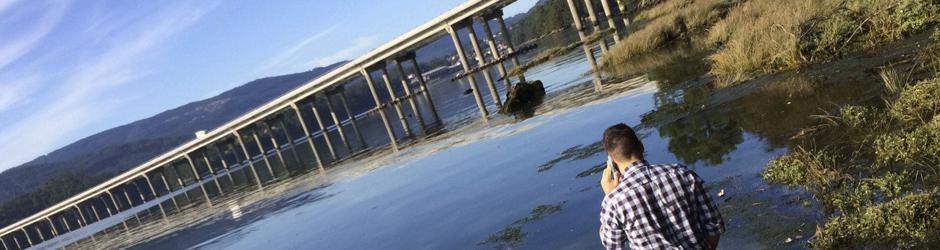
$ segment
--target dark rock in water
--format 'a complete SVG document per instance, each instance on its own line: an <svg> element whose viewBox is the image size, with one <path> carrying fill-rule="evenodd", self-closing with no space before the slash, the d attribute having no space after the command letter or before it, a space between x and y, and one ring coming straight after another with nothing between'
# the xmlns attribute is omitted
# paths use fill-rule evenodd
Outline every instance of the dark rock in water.
<svg viewBox="0 0 940 250"><path fill-rule="evenodd" d="M542 103L545 95L545 89L541 81L537 80L536 81L519 83L512 87L512 90L507 95L506 101L501 111L500 112L504 114L511 114L519 118L527 118L533 116L536 107Z"/></svg>
<svg viewBox="0 0 940 250"><path fill-rule="evenodd" d="M469 94L473 92L473 89L467 89L462 93L465 95Z"/></svg>

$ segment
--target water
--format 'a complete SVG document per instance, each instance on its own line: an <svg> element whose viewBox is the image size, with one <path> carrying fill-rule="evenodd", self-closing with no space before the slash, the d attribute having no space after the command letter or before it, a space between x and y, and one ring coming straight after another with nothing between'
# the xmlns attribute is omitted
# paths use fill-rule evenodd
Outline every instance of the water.
<svg viewBox="0 0 940 250"><path fill-rule="evenodd" d="M498 115L488 124L471 122L479 117L469 94L446 102L436 100L443 117L462 126L449 126L449 132L410 146L395 154L376 154L345 162L329 170L326 175L305 175L227 200L212 207L189 211L167 223L142 227L98 243L111 246L145 249L311 249L477 249L481 248L570 249L601 248L597 235L599 206L602 196L597 180L606 156L599 143L604 128L622 122L636 127L647 149L647 160L656 163L682 162L701 175L719 205L728 227L719 247L744 249L773 247L800 248L809 239L821 214L808 193L767 185L758 176L768 161L786 152L790 136L815 121L810 116L833 109L837 104L871 101L877 87L813 73L786 75L723 90L710 88L697 56L668 56L646 74L622 83L612 83L604 93L594 93L585 73L588 67L580 50L529 70L526 78L543 80L550 96L534 117L522 121ZM463 91L466 85L431 82L432 93ZM783 243L789 237L794 243Z"/></svg>

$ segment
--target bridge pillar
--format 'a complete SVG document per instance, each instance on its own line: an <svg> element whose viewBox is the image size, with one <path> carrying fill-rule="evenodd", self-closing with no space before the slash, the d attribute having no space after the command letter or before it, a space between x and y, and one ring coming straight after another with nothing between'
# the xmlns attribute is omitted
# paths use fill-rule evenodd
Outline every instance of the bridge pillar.
<svg viewBox="0 0 940 250"><path fill-rule="evenodd" d="M49 225L50 229L51 232L54 237L57 237L58 235L58 231L55 226L51 219L48 217L45 218L45 219ZM0 240L2 240L1 238Z"/></svg>
<svg viewBox="0 0 940 250"><path fill-rule="evenodd" d="M592 34L602 31L600 27L599 21L597 17L596 12L593 5L592 0L583 0L586 7L588 14L590 23L591 21L592 30ZM607 53L609 49L606 42L606 36L601 35L598 42L603 54Z"/></svg>
<svg viewBox="0 0 940 250"><path fill-rule="evenodd" d="M203 149L202 155L203 160L207 167L207 168L212 176L213 180L214 183L218 190L220 195L224 195L224 191L220 183L219 182L214 169L208 157L206 152L209 150L208 147Z"/></svg>
<svg viewBox="0 0 940 250"><path fill-rule="evenodd" d="M149 188L155 199L159 198L159 196L156 191L148 175L146 173L142 175L147 183ZM165 220L167 216L163 205L161 201L159 204L158 202L158 206L162 215L164 219ZM94 211L95 210L93 205L92 207ZM97 211L94 212L97 214Z"/></svg>
<svg viewBox="0 0 940 250"><path fill-rule="evenodd" d="M128 203L128 210L132 209L134 206L129 194L127 186L123 186L122 192ZM141 224L141 222L138 214L134 212L134 216L138 223L139 224ZM80 226L84 227L80 221L79 220ZM81 210L77 210L78 213L81 214Z"/></svg>
<svg viewBox="0 0 940 250"><path fill-rule="evenodd" d="M462 43L453 25L446 27L446 28L451 37L457 52L458 57L465 72L470 72L471 68L465 52L463 48ZM488 112L483 101L480 93L477 86L475 78L471 74L466 78L469 82L476 102L481 115L481 119L484 123L488 122Z"/></svg>
<svg viewBox="0 0 940 250"><path fill-rule="evenodd" d="M87 221L81 208L77 204L73 206L76 210L76 211L79 215L79 220L81 228L82 227L86 227L87 225Z"/></svg>
<svg viewBox="0 0 940 250"><path fill-rule="evenodd" d="M408 80L399 59L393 60L398 74L399 74L401 83L405 93L405 99L408 100L413 113L414 113L422 133L426 134L426 129L423 117L414 98L416 97L412 93ZM420 75L416 77L421 77Z"/></svg>
<svg viewBox="0 0 940 250"><path fill-rule="evenodd" d="M288 142L288 144L290 147L292 155L295 161L299 164L303 165L302 160L296 150L295 140L291 137L285 122L284 120L287 119L287 115L282 115L280 120L278 121L278 125L283 135ZM301 169L303 168L301 165Z"/></svg>
<svg viewBox="0 0 940 250"><path fill-rule="evenodd" d="M378 111L383 122L387 133L388 134L393 151L397 152L399 150L396 137L392 128L389 120L387 115L385 111L385 105L382 104L378 96L374 85L374 81L370 73L366 68L359 70L366 80L367 84L375 102L376 106L376 111Z"/></svg>
<svg viewBox="0 0 940 250"><path fill-rule="evenodd" d="M39 238L39 243L44 242L46 240L45 237L40 229L38 225L35 225L33 229L34 229L37 234Z"/></svg>
<svg viewBox="0 0 940 250"><path fill-rule="evenodd" d="M573 0L567 0L567 3L572 16L575 27L578 31L579 37L582 43L582 47L590 65L593 72L594 79L593 80L596 92L602 90L602 83L600 73L598 70L597 63L593 53L590 45L586 44L587 40L587 36L583 27L580 16L578 12L577 6Z"/></svg>
<svg viewBox="0 0 940 250"><path fill-rule="evenodd" d="M385 65L383 64L379 69L384 83L390 96L391 100L391 104L394 108L398 116L404 131L406 137L414 136L412 132L406 117L401 107L400 100L396 95L392 86L390 77Z"/></svg>
<svg viewBox="0 0 940 250"><path fill-rule="evenodd" d="M340 87L338 93L339 91L339 98L342 105L348 117L348 120L352 126L356 134L362 148L362 149L366 149L368 146L365 141L361 131L356 120L356 114L352 113L352 112L347 102L347 98L345 92L345 88Z"/></svg>
<svg viewBox="0 0 940 250"><path fill-rule="evenodd" d="M471 24L466 27L471 45L471 46L474 51L475 57L483 75L489 89L492 98L497 107L501 107L502 105L499 95L499 92L495 85L489 70L488 68L481 68L486 64L485 57L481 48L478 41L477 35L471 21Z"/></svg>
<svg viewBox="0 0 940 250"><path fill-rule="evenodd" d="M260 190L264 190L262 183L261 179L260 179L254 164L253 159L248 152L243 140L240 135L237 131L233 131L232 134L236 139L249 165L249 167L256 181L257 185Z"/></svg>
<svg viewBox="0 0 940 250"><path fill-rule="evenodd" d="M176 197L171 194L173 192L163 172L161 172L160 175L162 181L167 190L167 195L171 195L170 199L174 205L174 208L175 206L177 212L180 212L180 208L176 199ZM111 215L109 209L109 216Z"/></svg>
<svg viewBox="0 0 940 250"><path fill-rule="evenodd" d="M273 129L267 122L261 122L263 128L262 128L265 133L269 135L270 140L281 164L285 171L288 176L290 175L290 170L287 166L286 160L284 159L281 146L276 139ZM272 172L272 175L277 175Z"/></svg>
<svg viewBox="0 0 940 250"><path fill-rule="evenodd" d="M630 26L631 22L627 14L626 5L619 0L615 1L618 7L619 13L622 19L622 21L624 26L625 36L629 31Z"/></svg>
<svg viewBox="0 0 940 250"><path fill-rule="evenodd" d="M489 18L484 16L484 17L479 18L483 25L484 36L490 51L493 57L493 61L498 61L497 66L498 71L503 81L507 92L511 90L511 81L508 76L506 68L502 60L501 54L499 50L496 42L495 37L489 24Z"/></svg>
<svg viewBox="0 0 940 250"><path fill-rule="evenodd" d="M212 147L212 148L216 153L223 168L226 172L226 176L230 183L232 189L234 189L236 185L236 184L233 178L231 170L224 158L224 156L221 149L220 150L217 144ZM232 151L234 152L234 148Z"/></svg>
<svg viewBox="0 0 940 250"><path fill-rule="evenodd" d="M320 156L313 140L313 137L309 129L304 120L299 108L297 107L296 103L292 102L290 106L294 112L297 119L300 124L310 147L318 165L319 172L322 174L325 173L324 164Z"/></svg>
<svg viewBox="0 0 940 250"><path fill-rule="evenodd" d="M608 23L609 28L612 29L613 35L614 40L615 44L619 43L621 39L619 33L620 33L618 28L617 27L616 22L612 13L612 9L611 8L608 0L601 0L602 7L605 14L605 17Z"/></svg>
<svg viewBox="0 0 940 250"><path fill-rule="evenodd" d="M208 206L211 207L213 206L210 198L203 183L200 183L203 179L199 174L194 163L188 153L184 155L184 156L191 169L194 176L194 184L197 184L203 193L206 200ZM217 181L216 184L218 184Z"/></svg>
<svg viewBox="0 0 940 250"><path fill-rule="evenodd" d="M25 226L24 228L20 228L21 232L22 231L26 238L29 244L29 248L30 247L34 246L34 242L33 241L29 235L29 233L25 230Z"/></svg>
<svg viewBox="0 0 940 250"><path fill-rule="evenodd" d="M263 160L272 177L272 180L276 180L277 178L276 174L273 170L272 166L267 155L267 151L264 149L260 139L257 132L257 126L256 128L252 130L252 137L254 141L255 141ZM259 182L261 181L259 178Z"/></svg>
<svg viewBox="0 0 940 250"><path fill-rule="evenodd" d="M431 97L429 88L428 88L422 72L419 65L416 60L416 55L412 51L408 56L412 64L414 73L417 77L421 90L422 94L425 98L428 103L428 105L435 123L442 125L435 106Z"/></svg>
<svg viewBox="0 0 940 250"><path fill-rule="evenodd" d="M509 30L502 16L503 15L502 10L497 10L495 13L496 19L500 27L500 31L502 38L504 42L507 46L507 53L514 53L514 48L513 43L509 34ZM518 68L521 65L517 57L513 56L515 57L510 58L514 68ZM520 72L519 77L519 82L526 82L525 75L524 77L524 72Z"/></svg>
<svg viewBox="0 0 940 250"><path fill-rule="evenodd" d="M345 146L349 154L352 154L352 149L343 127L335 111L332 101L332 99L328 93L323 96L326 98L328 111L335 125L339 135Z"/></svg>
<svg viewBox="0 0 940 250"><path fill-rule="evenodd" d="M1 234L0 236L0 246L4 247L3 248L3 250L7 250L11 248L7 245L5 239L4 241Z"/></svg>
<svg viewBox="0 0 940 250"><path fill-rule="evenodd" d="M333 145L333 142L329 134L329 129L325 125L321 118L322 118L317 108L317 100L316 96L313 96L311 104L311 109L313 113L319 127L320 127L321 133L325 141L332 160L330 162L338 160L337 154Z"/></svg>

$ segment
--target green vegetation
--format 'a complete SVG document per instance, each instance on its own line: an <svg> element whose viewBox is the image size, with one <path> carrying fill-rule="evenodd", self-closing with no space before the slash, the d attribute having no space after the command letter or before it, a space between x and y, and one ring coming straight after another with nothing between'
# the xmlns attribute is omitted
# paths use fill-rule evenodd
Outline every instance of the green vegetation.
<svg viewBox="0 0 940 250"><path fill-rule="evenodd" d="M940 22L940 0L798 0L788 1L766 0L661 0L636 3L635 23L630 28L633 32L611 50L602 60L605 71L614 71L651 53L663 52L680 44L689 44L715 52L707 58L711 65L710 73L718 79L717 86L722 87L733 85L766 74L799 69L808 65L837 59L854 52L869 49L919 33Z"/></svg>
<svg viewBox="0 0 940 250"><path fill-rule="evenodd" d="M544 219L546 216L560 212L565 203L564 201L557 204L550 204L540 205L532 209L529 216L525 217L514 222L498 232L486 238L488 239L477 244L480 245L492 244L496 248L501 249L514 248L521 244L528 233L523 232L522 227L526 224Z"/></svg>
<svg viewBox="0 0 940 250"><path fill-rule="evenodd" d="M803 130L807 132L797 139L798 146L788 154L771 161L762 175L769 182L805 188L816 196L831 218L817 229L813 247L825 249L871 246L914 248L927 248L940 246L935 236L940 232L940 146L940 86L940 77L935 68L940 41L934 41L913 63L913 67L900 73L893 68L886 68L880 72L885 84L882 104L844 106L836 115L819 116L821 123ZM924 80L913 80L919 75L923 76Z"/></svg>
<svg viewBox="0 0 940 250"><path fill-rule="evenodd" d="M526 17L511 26L512 38L515 44L521 44L570 26L572 21L569 9L565 0L548 0L541 5L535 7L528 12Z"/></svg>
<svg viewBox="0 0 940 250"><path fill-rule="evenodd" d="M107 179L105 176L87 176L71 172L67 172L63 175L48 182L39 190L23 195L17 197L0 205L0 225L9 225L21 219L29 216L85 190Z"/></svg>

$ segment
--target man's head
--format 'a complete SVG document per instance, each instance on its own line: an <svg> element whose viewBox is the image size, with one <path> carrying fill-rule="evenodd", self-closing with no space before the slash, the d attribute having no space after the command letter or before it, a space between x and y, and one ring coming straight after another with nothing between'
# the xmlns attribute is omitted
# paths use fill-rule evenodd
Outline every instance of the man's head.
<svg viewBox="0 0 940 250"><path fill-rule="evenodd" d="M619 163L643 159L644 150L644 146L635 133L630 127L622 123L607 128L604 133L604 148L614 161Z"/></svg>

